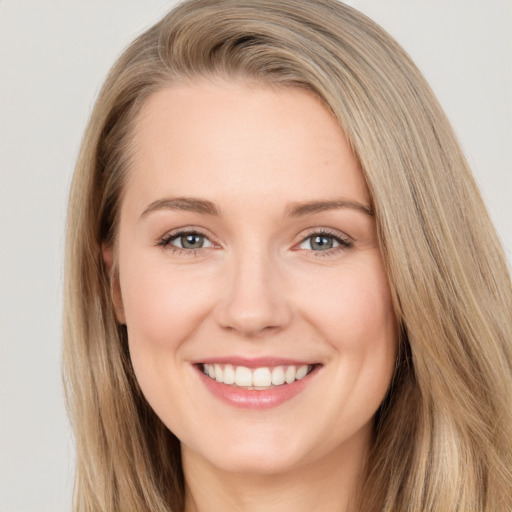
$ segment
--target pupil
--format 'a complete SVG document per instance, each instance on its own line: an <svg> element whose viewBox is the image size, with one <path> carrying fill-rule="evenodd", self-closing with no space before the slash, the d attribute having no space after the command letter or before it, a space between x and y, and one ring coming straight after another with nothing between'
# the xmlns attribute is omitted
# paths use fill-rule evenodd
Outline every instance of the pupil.
<svg viewBox="0 0 512 512"><path fill-rule="evenodd" d="M190 234L181 237L181 241L182 247L189 249L198 248L202 247L203 243L203 237L199 235L194 234Z"/></svg>
<svg viewBox="0 0 512 512"><path fill-rule="evenodd" d="M329 249L333 247L333 241L332 237L322 236L315 236L312 241L311 245L313 249L317 249L324 250Z"/></svg>

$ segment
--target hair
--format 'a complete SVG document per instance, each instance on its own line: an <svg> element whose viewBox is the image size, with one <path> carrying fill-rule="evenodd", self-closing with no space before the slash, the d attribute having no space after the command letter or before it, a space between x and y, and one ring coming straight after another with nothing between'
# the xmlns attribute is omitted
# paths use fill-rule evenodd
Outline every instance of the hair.
<svg viewBox="0 0 512 512"><path fill-rule="evenodd" d="M319 96L336 117L360 163L371 197L380 243L400 330L399 355L390 389L375 418L373 443L359 490L359 510L395 512L510 511L512 507L512 288L504 254L454 133L427 83L401 47L374 22L350 7L333 0L192 0L183 2L131 44L114 65L99 94L83 139L70 193L67 236L63 359L67 401L76 441L75 512L124 510L162 512L183 510L184 488L179 442L149 407L137 384L128 354L126 328L117 322L111 295L111 276L102 258L102 247L115 244L124 185L134 150L131 140L137 117L147 98L156 91L206 78L256 82L278 87L301 87Z"/></svg>

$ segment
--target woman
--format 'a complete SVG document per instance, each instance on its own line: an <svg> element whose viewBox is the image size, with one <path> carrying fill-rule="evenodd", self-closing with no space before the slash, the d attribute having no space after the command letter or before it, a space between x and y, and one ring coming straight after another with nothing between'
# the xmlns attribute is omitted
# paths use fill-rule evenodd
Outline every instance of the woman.
<svg viewBox="0 0 512 512"><path fill-rule="evenodd" d="M193 0L182 4L139 38L122 54L103 86L86 132L72 187L68 225L64 359L69 407L77 442L75 510L219 510L502 511L511 509L512 427L512 297L510 279L501 248L453 132L425 81L400 47L375 24L351 8L331 0Z"/></svg>

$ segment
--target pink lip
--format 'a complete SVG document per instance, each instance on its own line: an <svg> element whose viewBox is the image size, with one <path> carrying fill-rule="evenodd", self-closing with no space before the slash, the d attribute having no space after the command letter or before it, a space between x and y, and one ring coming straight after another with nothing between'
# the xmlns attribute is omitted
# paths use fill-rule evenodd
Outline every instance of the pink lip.
<svg viewBox="0 0 512 512"><path fill-rule="evenodd" d="M313 363L310 361L304 361L285 358L271 357L248 358L233 356L229 356L225 357L214 357L191 362L195 365L202 364L229 364L235 366L243 366L249 368L284 366L289 366L294 365L296 366L309 365Z"/></svg>
<svg viewBox="0 0 512 512"><path fill-rule="evenodd" d="M201 380L209 391L216 397L228 404L235 407L249 409L258 409L262 410L276 407L284 403L293 398L306 388L316 374L319 367L317 366L305 377L290 384L285 384L264 390L247 389L220 383L204 374L200 365L195 365ZM266 364L251 365L250 367L273 366L276 364L269 364L266 358ZM279 364L300 364L295 362L291 363L289 361ZM222 359L222 362L229 364L236 364L236 363L228 363L226 359ZM208 360L208 364L213 364L212 360ZM237 364L242 366L242 362Z"/></svg>

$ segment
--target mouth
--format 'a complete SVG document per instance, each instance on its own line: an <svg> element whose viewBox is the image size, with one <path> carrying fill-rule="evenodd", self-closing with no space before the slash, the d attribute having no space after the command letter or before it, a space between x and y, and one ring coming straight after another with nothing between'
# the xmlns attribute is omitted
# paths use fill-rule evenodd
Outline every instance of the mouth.
<svg viewBox="0 0 512 512"><path fill-rule="evenodd" d="M241 360L224 361L220 360L211 360L207 362L198 362L194 364L200 379L213 396L234 407L256 410L273 408L286 402L300 394L307 388L323 365L319 363L280 361L267 359L247 361Z"/></svg>
<svg viewBox="0 0 512 512"><path fill-rule="evenodd" d="M219 383L249 390L257 390L261 391L291 384L304 378L312 372L319 365L313 364L291 365L265 366L251 368L229 364L211 364L203 363L198 366L202 372L211 379Z"/></svg>

